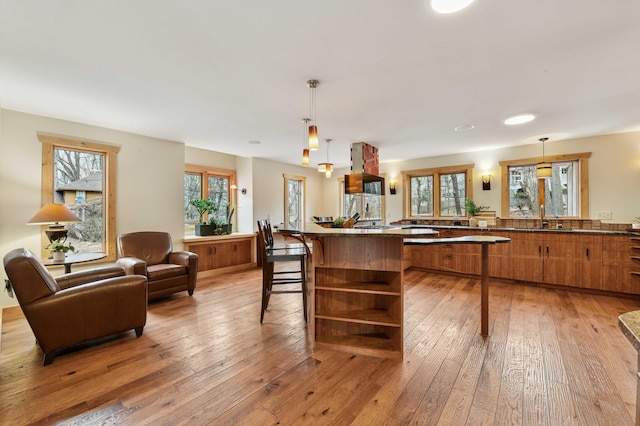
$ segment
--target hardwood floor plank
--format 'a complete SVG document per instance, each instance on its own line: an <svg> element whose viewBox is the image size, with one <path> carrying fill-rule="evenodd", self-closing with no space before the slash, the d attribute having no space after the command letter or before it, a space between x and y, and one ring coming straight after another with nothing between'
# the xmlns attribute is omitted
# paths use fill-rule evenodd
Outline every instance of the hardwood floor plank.
<svg viewBox="0 0 640 426"><path fill-rule="evenodd" d="M479 337L479 279L411 270L405 273L405 344L403 360L383 359L313 348L309 325L304 322L299 294L273 296L263 324L259 324L261 272L256 269L200 279L193 298L181 293L149 304L147 326L139 339L131 331L61 354L50 366L42 367L42 355L24 318L16 308L3 315L0 354L0 424L20 425L33 424L237 424L241 425L284 424L340 425L469 424L502 425L523 424L628 425L635 423L636 353L616 326L619 313L640 309L640 301L504 282L490 282L490 337Z"/></svg>

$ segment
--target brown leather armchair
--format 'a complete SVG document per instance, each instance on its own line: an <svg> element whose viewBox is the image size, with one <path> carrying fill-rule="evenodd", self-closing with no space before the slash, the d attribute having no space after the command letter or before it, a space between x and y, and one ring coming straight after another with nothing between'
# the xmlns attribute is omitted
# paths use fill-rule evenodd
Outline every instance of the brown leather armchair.
<svg viewBox="0 0 640 426"><path fill-rule="evenodd" d="M194 253L185 251L173 251L172 242L170 234L165 232L136 232L119 235L117 239L118 265L123 267L127 274L137 274L146 276L148 280L148 294L149 300L186 290L191 297L195 289L198 266L198 255Z"/></svg>
<svg viewBox="0 0 640 426"><path fill-rule="evenodd" d="M142 335L147 313L147 291L146 278L140 275L126 276L123 268L114 266L97 268L70 273L54 278L39 260L27 249L22 248L13 250L4 257L4 268L22 310L34 334L38 344L44 353L43 366L52 363L57 351L79 344L129 330L134 329L138 337Z"/></svg>

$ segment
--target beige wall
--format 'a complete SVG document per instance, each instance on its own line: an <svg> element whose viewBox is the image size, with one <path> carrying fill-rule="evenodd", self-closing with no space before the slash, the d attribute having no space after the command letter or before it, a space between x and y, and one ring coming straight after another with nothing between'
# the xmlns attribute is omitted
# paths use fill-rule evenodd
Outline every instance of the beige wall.
<svg viewBox="0 0 640 426"><path fill-rule="evenodd" d="M588 152L592 153L589 163L589 217L595 219L597 211L612 211L612 219L607 223L631 223L634 217L640 215L640 203L637 196L640 192L640 131L545 143L545 155L555 155ZM402 190L401 171L407 170L475 163L473 182L474 201L482 205L488 205L499 214L501 198L500 185L501 183L499 161L539 157L542 153L541 144L528 144L517 147L443 156L422 158L399 162L384 162L385 151L380 150L380 173L386 176L387 193L386 202L386 213L388 222L400 219L402 215ZM333 178L323 183L324 189L324 209L327 215L338 215L337 186ZM484 170L488 170L492 176L491 191L482 191L481 178ZM395 175L399 183L397 195L388 195L388 181ZM346 169L336 171L335 176L344 174Z"/></svg>
<svg viewBox="0 0 640 426"><path fill-rule="evenodd" d="M41 144L36 137L39 132L118 145L122 148L118 155L116 199L116 233L123 233L140 230L160 230L170 232L173 237L175 246L181 248L183 235L182 209L184 158L184 144L132 134L98 127L0 109L0 257L15 248L25 247L36 253L41 253L40 226L29 226L25 223L41 208ZM8 298L3 290L0 294L0 307L15 305L18 301ZM0 273L3 284L6 277L3 267Z"/></svg>

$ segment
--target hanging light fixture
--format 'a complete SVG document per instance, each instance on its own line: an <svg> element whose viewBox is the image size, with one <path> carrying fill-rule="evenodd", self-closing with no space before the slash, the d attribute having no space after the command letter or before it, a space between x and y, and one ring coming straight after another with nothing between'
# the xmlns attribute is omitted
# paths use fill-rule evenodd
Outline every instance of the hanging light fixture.
<svg viewBox="0 0 640 426"><path fill-rule="evenodd" d="M302 137L303 142L302 165L304 166L308 166L309 164L309 153L307 135L307 127L310 120L309 118L304 118L302 119L303 127L302 125L303 131L303 139Z"/></svg>
<svg viewBox="0 0 640 426"><path fill-rule="evenodd" d="M316 99L315 90L319 83L319 80L308 80L307 85L310 89L310 114L312 125L308 126L309 131L308 135L309 139L309 150L315 151L319 149L318 136L318 132L316 118Z"/></svg>
<svg viewBox="0 0 640 426"><path fill-rule="evenodd" d="M318 172L325 173L325 178L330 178L333 170L333 164L329 162L329 143L333 140L331 139L325 139L325 141L327 145L327 161L324 163L319 163L318 166Z"/></svg>
<svg viewBox="0 0 640 426"><path fill-rule="evenodd" d="M552 163L545 162L545 158L544 143L548 140L547 136L539 139L540 142L542 142L543 153L542 156L542 162L537 164L536 169L536 176L539 178L550 178L552 175Z"/></svg>

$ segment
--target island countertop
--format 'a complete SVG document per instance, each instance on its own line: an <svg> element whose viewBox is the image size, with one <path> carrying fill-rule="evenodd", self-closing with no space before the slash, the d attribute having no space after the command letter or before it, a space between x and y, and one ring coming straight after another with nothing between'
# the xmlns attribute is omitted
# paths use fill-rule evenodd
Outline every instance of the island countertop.
<svg viewBox="0 0 640 426"><path fill-rule="evenodd" d="M307 222L302 225L286 224L281 224L274 226L274 229L284 234L298 234L306 236L345 236L360 237L364 236L379 237L401 237L405 238L428 237L438 236L439 232L435 229L424 227L383 226L374 228L326 228L311 222Z"/></svg>

